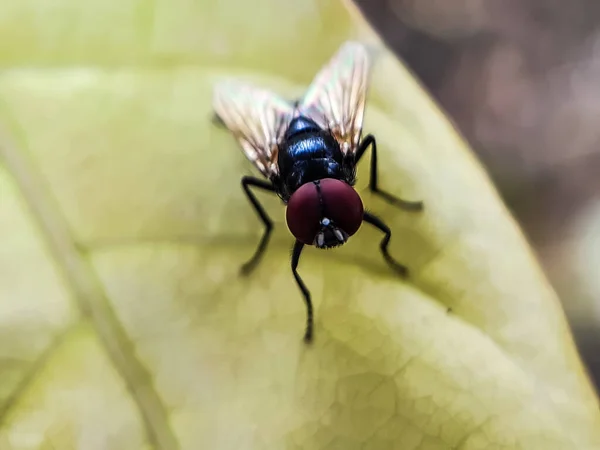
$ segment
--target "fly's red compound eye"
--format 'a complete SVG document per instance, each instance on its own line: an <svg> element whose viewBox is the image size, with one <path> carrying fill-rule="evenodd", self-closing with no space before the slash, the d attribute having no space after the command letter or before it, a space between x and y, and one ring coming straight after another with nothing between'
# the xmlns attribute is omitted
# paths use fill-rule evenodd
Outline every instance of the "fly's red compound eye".
<svg viewBox="0 0 600 450"><path fill-rule="evenodd" d="M306 183L296 190L288 201L286 212L286 222L291 233L301 242L305 244L311 245L320 227L319 223L321 216L319 194L315 183Z"/></svg>
<svg viewBox="0 0 600 450"><path fill-rule="evenodd" d="M301 242L310 245L316 242L318 247L327 247L342 244L359 229L363 219L363 206L360 196L351 186L339 180L330 178L321 180L318 184L312 183L307 183L300 187L291 197L288 203L286 213L286 221L291 233ZM330 225L322 223L324 218L332 223L331 233L325 233L320 237L316 236ZM340 234L335 232L339 230Z"/></svg>

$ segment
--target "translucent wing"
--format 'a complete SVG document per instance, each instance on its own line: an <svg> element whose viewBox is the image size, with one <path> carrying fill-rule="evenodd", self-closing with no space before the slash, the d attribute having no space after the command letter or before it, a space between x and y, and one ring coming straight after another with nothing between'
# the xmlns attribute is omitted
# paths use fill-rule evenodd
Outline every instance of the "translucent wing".
<svg viewBox="0 0 600 450"><path fill-rule="evenodd" d="M230 81L224 81L217 85L214 90L213 105L215 112L240 143L243 151L246 156L266 178L271 178L278 174L277 158L278 146L293 115L293 106L283 99L268 91L246 84Z"/></svg>
<svg viewBox="0 0 600 450"><path fill-rule="evenodd" d="M301 102L300 111L314 120L322 127L331 131L339 142L344 153L354 153L357 149L361 136L370 66L370 61L367 47L357 42L346 42L316 76Z"/></svg>

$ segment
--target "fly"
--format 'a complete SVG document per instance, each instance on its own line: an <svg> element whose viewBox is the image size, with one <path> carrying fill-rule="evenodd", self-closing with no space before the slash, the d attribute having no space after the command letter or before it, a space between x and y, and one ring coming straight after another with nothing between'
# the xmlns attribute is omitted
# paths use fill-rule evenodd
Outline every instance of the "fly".
<svg viewBox="0 0 600 450"><path fill-rule="evenodd" d="M259 262L268 244L273 227L272 221L254 194L253 188L278 194L285 206L287 227L295 238L291 260L292 273L306 303L307 319L304 340L310 342L313 336L313 310L310 293L297 270L304 245L311 245L323 249L341 246L366 222L381 231L384 236L380 243L382 255L392 269L402 276L407 276L408 269L389 254L388 248L392 232L380 218L364 210L362 200L354 188L356 181L356 166L367 150L371 149L369 189L390 203L409 211L423 210L423 203L403 200L379 189L377 175L377 149L375 137L370 134L362 137L362 128L370 67L369 55L366 47L358 42L346 42L316 76L303 98L295 102L290 102L267 90L231 80L220 82L214 90L214 108L217 119L228 128L238 141L244 154L263 175L263 179L250 176L241 177L241 185L249 201L265 226L265 231L253 255L242 267L242 274L249 274Z"/></svg>

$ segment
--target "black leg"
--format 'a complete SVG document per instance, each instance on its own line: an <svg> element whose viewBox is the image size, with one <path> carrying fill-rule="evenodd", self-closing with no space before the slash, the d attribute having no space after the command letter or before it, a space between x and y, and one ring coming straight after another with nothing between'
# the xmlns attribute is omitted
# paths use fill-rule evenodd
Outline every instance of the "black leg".
<svg viewBox="0 0 600 450"><path fill-rule="evenodd" d="M399 263L389 254L388 247L391 236L391 232L388 226L383 223L383 221L376 216L365 211L363 218L363 221L372 225L385 234L385 235L380 244L381 251L385 259L392 268L402 276L404 277L408 275L408 268Z"/></svg>
<svg viewBox="0 0 600 450"><path fill-rule="evenodd" d="M356 163L358 163L370 145L371 147L371 154L370 177L369 187L371 191L380 196L390 203L398 206L408 211L421 211L423 208L423 203L419 201L415 202L407 201L396 197L378 188L377 155L376 141L374 135L367 135L362 141L356 153Z"/></svg>
<svg viewBox="0 0 600 450"><path fill-rule="evenodd" d="M241 268L241 272L245 275L250 273L255 267L260 260L268 244L273 226L272 222L262 206L259 202L249 187L253 186L267 191L274 192L275 190L271 182L270 182L249 176L244 176L241 181L241 185L253 207L265 226L265 231L254 254Z"/></svg>
<svg viewBox="0 0 600 450"><path fill-rule="evenodd" d="M307 343L312 341L313 333L313 310L310 293L297 271L300 256L304 246L300 241L296 241L293 248L292 255L291 266L294 277L303 295L306 304L307 312L307 321L304 339Z"/></svg>

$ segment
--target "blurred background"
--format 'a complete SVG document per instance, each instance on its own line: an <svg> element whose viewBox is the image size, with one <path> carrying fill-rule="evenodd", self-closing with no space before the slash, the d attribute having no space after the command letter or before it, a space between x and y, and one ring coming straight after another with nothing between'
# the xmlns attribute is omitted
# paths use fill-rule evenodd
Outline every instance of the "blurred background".
<svg viewBox="0 0 600 450"><path fill-rule="evenodd" d="M522 226L552 284L560 296L581 352L596 386L600 387L600 1L590 0L355 0L362 11L388 44L409 67L449 115L490 173L506 203Z"/></svg>

